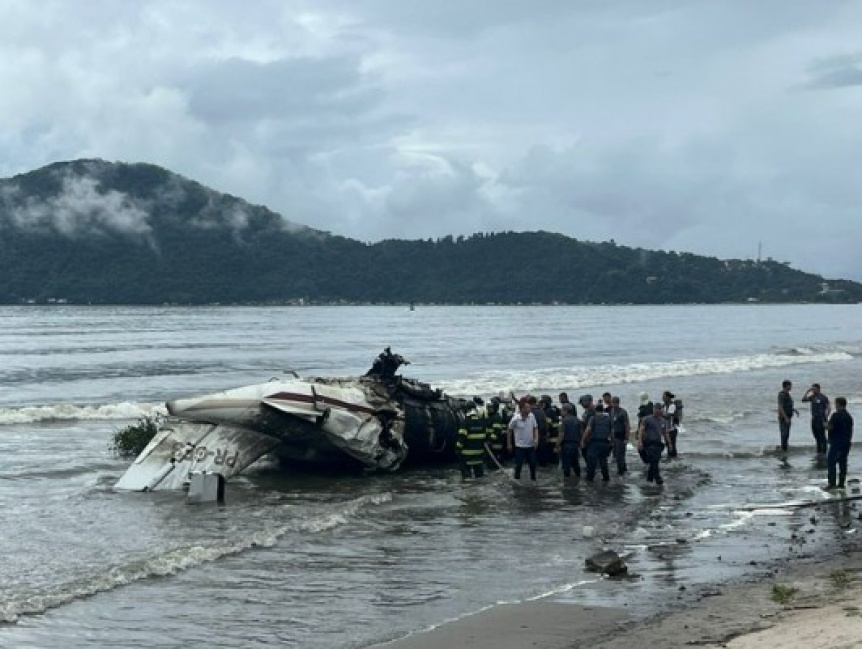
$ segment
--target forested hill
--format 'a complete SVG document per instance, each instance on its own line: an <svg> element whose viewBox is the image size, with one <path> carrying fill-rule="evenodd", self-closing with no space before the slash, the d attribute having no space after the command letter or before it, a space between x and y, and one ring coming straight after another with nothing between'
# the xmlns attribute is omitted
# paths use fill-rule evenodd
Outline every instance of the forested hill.
<svg viewBox="0 0 862 649"><path fill-rule="evenodd" d="M109 163L97 159L56 164L0 182L0 303L143 304L360 303L670 303L862 301L862 284L848 281L829 281L773 261L722 260L689 254L632 249L609 242L593 243L545 232L483 234L435 240L391 240L368 244L293 224L272 211L212 190L154 165Z"/></svg>

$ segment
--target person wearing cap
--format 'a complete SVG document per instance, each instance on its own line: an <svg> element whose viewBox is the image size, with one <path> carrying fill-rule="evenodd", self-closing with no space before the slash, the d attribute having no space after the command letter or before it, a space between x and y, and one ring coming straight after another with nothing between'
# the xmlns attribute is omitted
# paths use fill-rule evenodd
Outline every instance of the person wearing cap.
<svg viewBox="0 0 862 649"><path fill-rule="evenodd" d="M572 472L578 477L582 476L579 457L579 450L582 434L581 423L575 415L575 407L571 402L566 402L562 404L562 418L560 424L560 433L556 449L561 461L564 477L570 477Z"/></svg>
<svg viewBox="0 0 862 649"><path fill-rule="evenodd" d="M638 433L638 448L648 465L647 480L661 486L664 480L661 478L659 465L665 445L670 446L670 438L666 425L666 421L663 415L661 402L655 402L652 414L644 417L639 424Z"/></svg>
<svg viewBox="0 0 862 649"><path fill-rule="evenodd" d="M535 483L537 466L536 461L536 451L539 441L539 434L538 425L530 401L524 397L519 403L519 410L512 418L507 426L508 448L509 454L513 456L515 461L514 478L520 480L522 468L525 461L528 463L531 480Z"/></svg>
<svg viewBox="0 0 862 649"><path fill-rule="evenodd" d="M825 454L827 450L826 427L831 411L831 407L829 398L821 392L821 388L819 383L813 383L809 389L805 392L801 401L810 403L811 421L811 426L812 434L815 439L817 454Z"/></svg>

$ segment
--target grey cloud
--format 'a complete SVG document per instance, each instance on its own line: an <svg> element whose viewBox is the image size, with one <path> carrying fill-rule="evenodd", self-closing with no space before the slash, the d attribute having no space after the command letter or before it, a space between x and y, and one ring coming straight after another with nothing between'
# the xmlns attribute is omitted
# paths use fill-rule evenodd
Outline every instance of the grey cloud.
<svg viewBox="0 0 862 649"><path fill-rule="evenodd" d="M291 221L359 239L433 237L482 231L546 229L589 239L611 238L628 245L671 248L725 257L751 256L760 239L767 254L806 269L862 277L855 255L836 251L839 245L862 245L862 224L856 211L862 197L855 174L862 139L857 92L787 92L787 87L836 88L860 85L862 2L654 0L537 0L406 2L399 0L260 0L252 11L226 0L126 4L104 0L84 10L61 3L0 5L0 34L4 43L0 85L21 90L0 95L0 170L11 175L55 160L87 157L154 162L209 186L278 211ZM241 210L228 219L242 232Z"/></svg>
<svg viewBox="0 0 862 649"><path fill-rule="evenodd" d="M330 114L351 114L364 112L378 103L381 95L374 88L364 85L362 77L357 68L358 61L342 57L334 59L285 59L264 63L234 58L221 62L208 64L192 71L192 75L187 81L187 87L191 95L189 104L192 112L206 120L221 121L256 121L262 119L284 120L298 118L320 118Z"/></svg>
<svg viewBox="0 0 862 649"><path fill-rule="evenodd" d="M812 89L825 89L849 87L862 85L862 54L834 56L817 60L809 68L810 81L805 86Z"/></svg>

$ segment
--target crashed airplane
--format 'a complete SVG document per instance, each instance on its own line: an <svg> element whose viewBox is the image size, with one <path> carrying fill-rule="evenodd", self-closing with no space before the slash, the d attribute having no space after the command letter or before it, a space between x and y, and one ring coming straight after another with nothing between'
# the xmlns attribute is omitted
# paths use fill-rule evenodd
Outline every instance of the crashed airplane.
<svg viewBox="0 0 862 649"><path fill-rule="evenodd" d="M396 374L399 367L410 363L387 347L364 376L343 378L301 378L281 379L196 397L171 400L166 405L169 414L157 434L115 485L122 490L165 490L186 488L193 472L217 473L227 479L240 473L264 455L273 454L281 463L333 470L395 471L403 466L452 461L460 418L475 405L471 401L450 397L428 385Z"/></svg>

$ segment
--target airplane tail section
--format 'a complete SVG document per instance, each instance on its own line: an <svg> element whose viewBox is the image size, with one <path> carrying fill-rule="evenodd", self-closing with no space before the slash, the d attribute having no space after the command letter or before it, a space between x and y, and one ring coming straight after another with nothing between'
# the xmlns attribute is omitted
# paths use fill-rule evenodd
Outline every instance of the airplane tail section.
<svg viewBox="0 0 862 649"><path fill-rule="evenodd" d="M149 444L115 485L115 489L144 491L182 489L188 483L191 472L210 472L220 474L226 479L238 474L277 446L279 442L276 438L249 429L221 424L212 424L169 419Z"/></svg>

